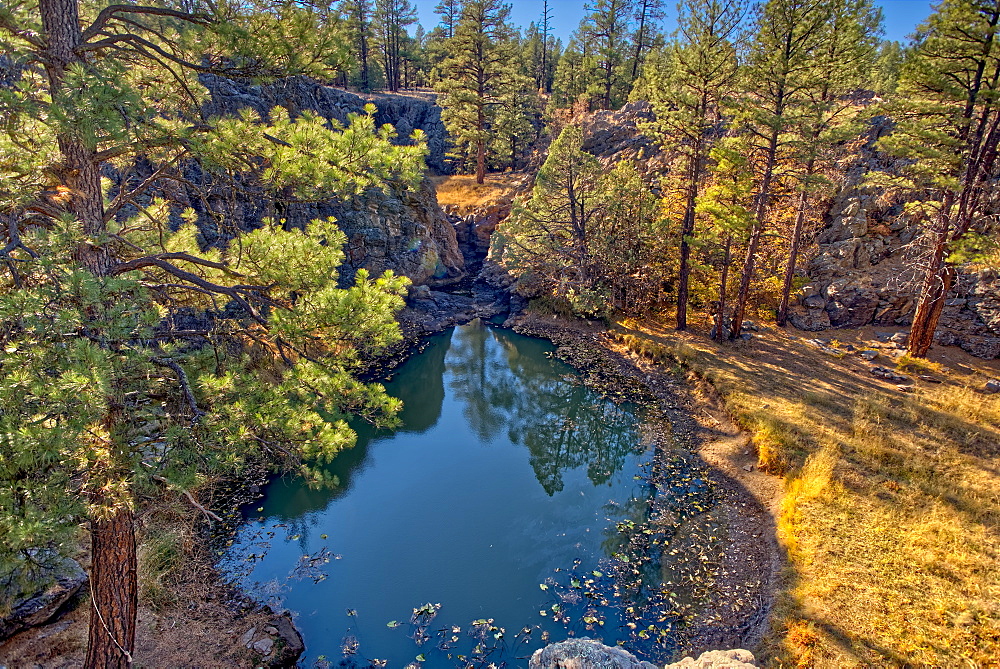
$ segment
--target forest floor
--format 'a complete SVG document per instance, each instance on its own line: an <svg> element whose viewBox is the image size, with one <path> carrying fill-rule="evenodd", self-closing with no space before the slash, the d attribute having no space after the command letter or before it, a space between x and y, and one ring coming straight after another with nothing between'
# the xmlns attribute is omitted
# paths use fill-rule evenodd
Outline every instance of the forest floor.
<svg viewBox="0 0 1000 669"><path fill-rule="evenodd" d="M613 326L614 338L649 361L686 371L695 383L711 386L734 421L749 433L760 468L782 477L784 490L776 531L787 560L772 617L771 634L757 651L772 666L993 666L1000 653L1000 409L1000 396L983 392L985 380L1000 377L1000 362L977 359L954 347L933 347L929 361L910 360L879 338L899 330L874 328L813 333L764 327L749 343L718 345L699 332L677 333L664 322L623 320ZM877 365L913 379L905 384L881 380L870 372ZM858 353L872 349L879 356L869 363Z"/></svg>
<svg viewBox="0 0 1000 669"><path fill-rule="evenodd" d="M241 638L251 627L262 628L273 615L224 582L214 565L214 556L201 528L202 516L178 496L161 498L144 509L139 519L139 573L140 597L134 658L136 667L182 667L192 669L216 669L259 666L260 656L246 648ZM86 652L90 597L86 587L63 607L63 613L47 624L27 629L0 644L0 667L11 669L69 669L82 666ZM90 552L83 547L75 558L86 571L90 570Z"/></svg>

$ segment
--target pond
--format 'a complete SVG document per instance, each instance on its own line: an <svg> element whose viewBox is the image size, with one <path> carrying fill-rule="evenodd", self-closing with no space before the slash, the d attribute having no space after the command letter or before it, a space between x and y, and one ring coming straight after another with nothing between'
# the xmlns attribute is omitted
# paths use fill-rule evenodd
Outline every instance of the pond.
<svg viewBox="0 0 1000 669"><path fill-rule="evenodd" d="M327 467L330 486L312 489L296 478L277 478L265 488L263 499L245 511L247 518L222 561L223 570L258 599L292 611L308 647L301 666L407 666L525 666L530 652L550 641L586 635L612 645L625 640L630 650L652 660L671 656L687 595L664 573L664 553L689 508L710 506L711 492L699 471L679 456L652 460L654 450L635 406L613 403L583 385L573 369L554 358L550 343L477 322L432 337L424 350L403 364L385 386L404 402L400 428L388 432L357 425L359 443Z"/></svg>

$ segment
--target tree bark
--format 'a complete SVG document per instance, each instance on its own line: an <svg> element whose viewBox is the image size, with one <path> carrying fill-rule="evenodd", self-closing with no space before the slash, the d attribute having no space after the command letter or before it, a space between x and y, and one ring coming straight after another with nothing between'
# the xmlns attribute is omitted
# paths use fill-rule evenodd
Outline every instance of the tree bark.
<svg viewBox="0 0 1000 669"><path fill-rule="evenodd" d="M734 314L730 329L730 339L734 340L740 335L749 295L749 288L754 274L757 250L765 227L767 210L771 192L771 186L776 158L779 132L776 128L770 136L764 173L755 208L754 220L740 282Z"/></svg>
<svg viewBox="0 0 1000 669"><path fill-rule="evenodd" d="M91 572L92 605L88 637L88 650L84 665L86 669L129 667L132 663L131 655L134 649L137 602L136 566L137 561L132 511L120 504L111 508L111 518L91 521L93 554ZM76 219L87 239L80 244L74 255L79 265L97 276L107 276L116 262L109 248L92 241L105 233L103 192L100 180L100 165L95 152L74 136L65 134L56 137L63 162L58 168L66 211ZM77 0L39 0L39 8L47 47L45 67L52 97L57 98L62 88L67 67L84 61L75 51L83 42ZM104 420L109 433L115 439L118 408L111 408ZM119 403L109 397L109 406L116 407Z"/></svg>
<svg viewBox="0 0 1000 669"><path fill-rule="evenodd" d="M785 270L781 298L776 318L776 322L778 326L784 327L786 323L790 298L790 293L796 267L797 256L801 242L802 230L804 226L805 214L808 202L808 197L804 189L800 196L796 218L792 234L791 245Z"/></svg>
<svg viewBox="0 0 1000 669"><path fill-rule="evenodd" d="M726 237L724 260L720 282L718 308L713 339L722 342L725 338L723 331L724 329L728 277L732 256L731 250L732 244L732 236L731 234Z"/></svg>
<svg viewBox="0 0 1000 669"><path fill-rule="evenodd" d="M926 357L932 344L938 321L943 310L944 304L954 279L954 268L947 263L946 256L948 236L951 230L950 222L945 213L939 220L935 236L935 244L920 295L907 343L907 351L910 356L921 358ZM946 205L950 205L950 201L946 198Z"/></svg>
<svg viewBox="0 0 1000 669"><path fill-rule="evenodd" d="M135 640L137 604L137 563L132 511L126 507L118 507L111 519L91 521L92 547L91 590L92 604L85 669L114 669L131 667Z"/></svg>

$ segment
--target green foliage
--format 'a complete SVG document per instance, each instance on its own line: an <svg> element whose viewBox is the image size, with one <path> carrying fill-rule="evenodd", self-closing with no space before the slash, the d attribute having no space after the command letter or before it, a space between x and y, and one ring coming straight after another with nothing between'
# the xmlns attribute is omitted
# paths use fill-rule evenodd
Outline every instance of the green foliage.
<svg viewBox="0 0 1000 669"><path fill-rule="evenodd" d="M647 306L659 296L648 285L657 281L658 203L632 163L623 161L604 175L596 158L581 150L583 136L579 126L565 127L550 148L549 156L537 175L531 198L516 200L511 216L495 233L494 252L527 289L567 301L576 313L587 315L605 315L614 309L635 310Z"/></svg>
<svg viewBox="0 0 1000 669"><path fill-rule="evenodd" d="M373 187L403 191L421 178L425 148L418 132L414 146L394 147L392 127L375 128L373 107L342 125L305 112L294 116L277 107L264 120L247 109L236 118L203 118L200 108L207 94L198 74L242 74L262 82L280 74L334 75L346 66L339 21L326 10L280 5L255 13L227 5L210 15L124 5L104 15L98 30L83 34L76 61L60 64L40 56L39 30L36 3L15 3L0 9L0 45L15 66L0 85L0 262L0 530L0 577L6 576L20 558L39 548L63 549L84 520L103 521L138 505L137 493L164 484L196 488L209 474L238 474L249 464L284 462L320 482L323 472L312 468L355 442L347 421L353 416L380 425L390 424L400 405L379 386L355 378L361 359L401 339L395 316L409 280L389 272L375 278L360 270L349 287L339 285L345 238L330 218L294 230L275 220L220 247L208 247L195 224L195 212L163 197L176 189L156 187L180 177L167 168L191 160L219 184L234 176L266 198L280 191L285 200L347 197ZM71 25L88 25L99 13L88 5L86 17L61 16ZM153 166L140 184L127 177L137 164ZM176 325L181 315L199 324L185 329ZM118 169L119 184L99 178ZM44 66L19 67L32 59Z"/></svg>
<svg viewBox="0 0 1000 669"><path fill-rule="evenodd" d="M525 136L523 116L525 109L522 93L529 85L529 79L521 70L515 55L514 33L508 22L510 7L497 0L470 0L463 4L461 16L453 36L445 45L447 56L441 65L441 77L437 87L443 94L439 102L443 108L442 118L451 136L456 155L464 165L475 164L478 178L484 174L487 148L493 144L499 129L502 141Z"/></svg>

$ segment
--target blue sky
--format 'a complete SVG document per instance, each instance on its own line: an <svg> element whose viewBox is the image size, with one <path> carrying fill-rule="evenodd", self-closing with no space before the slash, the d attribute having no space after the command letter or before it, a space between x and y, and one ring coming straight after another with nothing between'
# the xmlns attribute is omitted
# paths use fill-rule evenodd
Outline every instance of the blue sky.
<svg viewBox="0 0 1000 669"><path fill-rule="evenodd" d="M931 2L927 0L875 0L876 4L882 8L885 19L886 38L905 42L907 35L911 33L917 25L931 13ZM554 33L565 42L570 33L575 30L584 13L584 0L550 0L553 10L553 21ZM526 26L532 21L537 21L541 12L542 0L516 0L512 3L512 21L519 26ZM433 13L433 7L437 4L437 0L413 0L417 7L419 20L427 31L438 23L439 17ZM670 11L666 23L667 32L673 31L674 3L668 1Z"/></svg>

